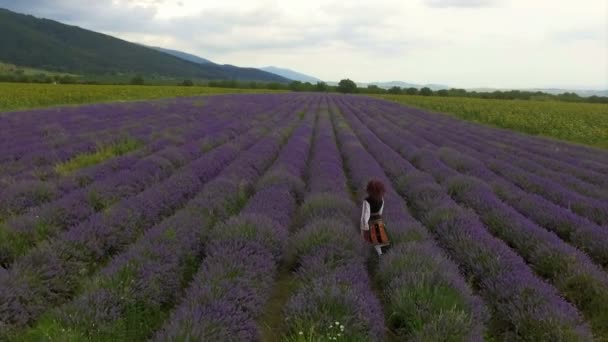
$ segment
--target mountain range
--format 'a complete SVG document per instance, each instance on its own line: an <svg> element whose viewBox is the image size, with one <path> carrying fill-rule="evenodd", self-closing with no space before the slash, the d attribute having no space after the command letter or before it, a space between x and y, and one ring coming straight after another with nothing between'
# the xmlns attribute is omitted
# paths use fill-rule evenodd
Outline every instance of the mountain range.
<svg viewBox="0 0 608 342"><path fill-rule="evenodd" d="M407 88L411 88L411 87L419 89L425 87L427 87L433 90L449 89L450 87L446 85L436 84L417 84L400 81L389 81L387 82L375 82L361 83L357 82L358 86L362 87L366 87L370 85L375 85L381 88L388 89L394 87Z"/></svg>
<svg viewBox="0 0 608 342"><path fill-rule="evenodd" d="M169 54L182 59L188 61L199 64L216 64L209 60L192 54L176 50L159 47L152 46L148 46L151 48L158 51Z"/></svg>
<svg viewBox="0 0 608 342"><path fill-rule="evenodd" d="M291 80L303 82L309 82L313 84L323 81L318 78L294 71L290 69L285 68L281 68L273 66L268 66L260 68L261 70L269 72L286 78Z"/></svg>
<svg viewBox="0 0 608 342"><path fill-rule="evenodd" d="M254 68L242 68L230 65L194 62L184 55L178 57L172 54L129 42L107 35L46 19L40 19L30 15L19 14L5 9L0 9L0 62L52 71L83 75L132 75L139 74L148 77L179 79L228 80L276 82L287 83L289 79Z"/></svg>

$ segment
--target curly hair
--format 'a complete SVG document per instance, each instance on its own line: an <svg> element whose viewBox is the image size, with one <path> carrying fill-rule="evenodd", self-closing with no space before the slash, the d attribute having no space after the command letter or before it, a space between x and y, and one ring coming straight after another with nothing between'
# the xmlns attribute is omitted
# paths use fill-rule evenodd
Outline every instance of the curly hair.
<svg viewBox="0 0 608 342"><path fill-rule="evenodd" d="M385 187L384 185L381 181L374 179L368 182L366 189L367 192L370 197L376 200L381 200L383 196L385 193Z"/></svg>

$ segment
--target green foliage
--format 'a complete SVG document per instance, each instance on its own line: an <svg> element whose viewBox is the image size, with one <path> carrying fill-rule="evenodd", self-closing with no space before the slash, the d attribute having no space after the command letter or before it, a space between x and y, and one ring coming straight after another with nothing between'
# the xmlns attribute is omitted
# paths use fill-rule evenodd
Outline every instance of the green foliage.
<svg viewBox="0 0 608 342"><path fill-rule="evenodd" d="M445 89L441 89L436 92L437 96L441 96L446 97L450 95L449 91Z"/></svg>
<svg viewBox="0 0 608 342"><path fill-rule="evenodd" d="M402 89L396 86L389 89L380 88L374 85L371 85L366 88L359 89L359 92L370 94L386 94L399 95L397 94L449 97L465 97L487 99L522 100L532 100L574 102L601 103L608 103L608 97L595 96L587 97L582 97L574 93L566 92L562 94L554 95L537 91L528 91L512 90L502 91L498 90L490 92L467 91L466 89L455 88L447 89L442 89L435 91L427 87L425 87L419 90L413 87Z"/></svg>
<svg viewBox="0 0 608 342"><path fill-rule="evenodd" d="M401 94L402 92L401 88L397 86L394 86L387 90L389 91L386 91L390 94Z"/></svg>
<svg viewBox="0 0 608 342"><path fill-rule="evenodd" d="M194 86L194 84L192 80L185 80L180 84L183 86ZM255 88L255 87L256 86L252 87Z"/></svg>
<svg viewBox="0 0 608 342"><path fill-rule="evenodd" d="M361 92L364 92L370 94L381 94L386 93L386 90L376 85L370 84L365 89L361 89Z"/></svg>
<svg viewBox="0 0 608 342"><path fill-rule="evenodd" d="M291 81L293 82L289 83L289 89L293 91L299 91L303 90L303 83L299 81Z"/></svg>
<svg viewBox="0 0 608 342"><path fill-rule="evenodd" d="M455 289L447 284L431 285L427 281L430 275L422 273L417 281L411 286L395 288L391 292L392 311L388 320L389 326L403 336L418 336L417 340L435 340L431 336L441 333L446 341L461 341L465 340L470 329L472 320L466 309L461 297ZM452 331L445 331L446 327L452 327ZM433 326L433 324L441 324L441 327ZM450 324L442 324L440 323L453 322Z"/></svg>
<svg viewBox="0 0 608 342"><path fill-rule="evenodd" d="M433 91L430 88L426 87L422 87L424 88L420 89L419 94L423 96L429 96L433 95Z"/></svg>
<svg viewBox="0 0 608 342"><path fill-rule="evenodd" d="M352 202L350 200L334 194L328 193L320 193L310 197L300 206L295 220L301 224L308 222L313 219L322 218L332 218L348 220L354 214Z"/></svg>
<svg viewBox="0 0 608 342"><path fill-rule="evenodd" d="M46 70L17 66L12 64L0 63L0 82L32 83L64 83L62 84L76 83L81 77L72 74L52 72Z"/></svg>
<svg viewBox="0 0 608 342"><path fill-rule="evenodd" d="M434 111L452 114L463 119L502 128L509 129L529 134L542 136L604 148L608 148L608 105L602 104L578 103L571 103L552 101L492 100L456 97L433 97L398 95L377 95L381 98Z"/></svg>
<svg viewBox="0 0 608 342"><path fill-rule="evenodd" d="M338 92L345 93L356 93L357 91L357 86L355 82L349 79L342 79L339 83L337 89Z"/></svg>
<svg viewBox="0 0 608 342"><path fill-rule="evenodd" d="M320 92L327 92L329 89L328 85L324 82L317 82L314 90Z"/></svg>
<svg viewBox="0 0 608 342"><path fill-rule="evenodd" d="M408 88L404 90L405 94L410 95L417 95L418 93L418 89L413 87L409 87L411 88Z"/></svg>
<svg viewBox="0 0 608 342"><path fill-rule="evenodd" d="M130 82L131 85L144 85L145 82L143 77L139 75L134 77L133 77Z"/></svg>
<svg viewBox="0 0 608 342"><path fill-rule="evenodd" d="M55 169L59 174L64 175L68 174L76 170L100 163L112 158L125 154L138 148L141 146L141 142L128 138L107 146L102 146L92 153L86 153L80 154L73 158L65 162L60 163L56 165Z"/></svg>
<svg viewBox="0 0 608 342"><path fill-rule="evenodd" d="M0 111L24 109L63 105L83 104L116 101L145 100L176 97L206 95L229 93L252 93L275 92L277 90L263 90L214 88L208 87L148 86L144 87L128 85L71 85L49 84L28 84L0 83Z"/></svg>

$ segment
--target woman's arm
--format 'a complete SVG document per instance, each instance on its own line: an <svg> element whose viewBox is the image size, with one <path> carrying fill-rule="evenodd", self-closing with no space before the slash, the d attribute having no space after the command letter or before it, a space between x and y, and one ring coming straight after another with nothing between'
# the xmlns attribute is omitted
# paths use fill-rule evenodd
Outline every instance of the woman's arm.
<svg viewBox="0 0 608 342"><path fill-rule="evenodd" d="M361 230L369 230L369 224L368 226L370 215L370 207L367 201L364 200L363 203L362 210L361 223L360 228L361 226Z"/></svg>

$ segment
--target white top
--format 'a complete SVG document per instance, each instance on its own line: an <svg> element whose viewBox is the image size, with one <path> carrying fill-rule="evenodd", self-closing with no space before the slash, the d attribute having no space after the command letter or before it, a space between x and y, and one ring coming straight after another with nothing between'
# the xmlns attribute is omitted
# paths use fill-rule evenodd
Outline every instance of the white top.
<svg viewBox="0 0 608 342"><path fill-rule="evenodd" d="M360 228L361 226L361 230L365 230L365 231L369 230L369 221L371 213L370 212L370 207L369 203L365 200L363 202L362 210L361 223ZM378 214L382 215L384 206L384 201L383 199L381 207Z"/></svg>

